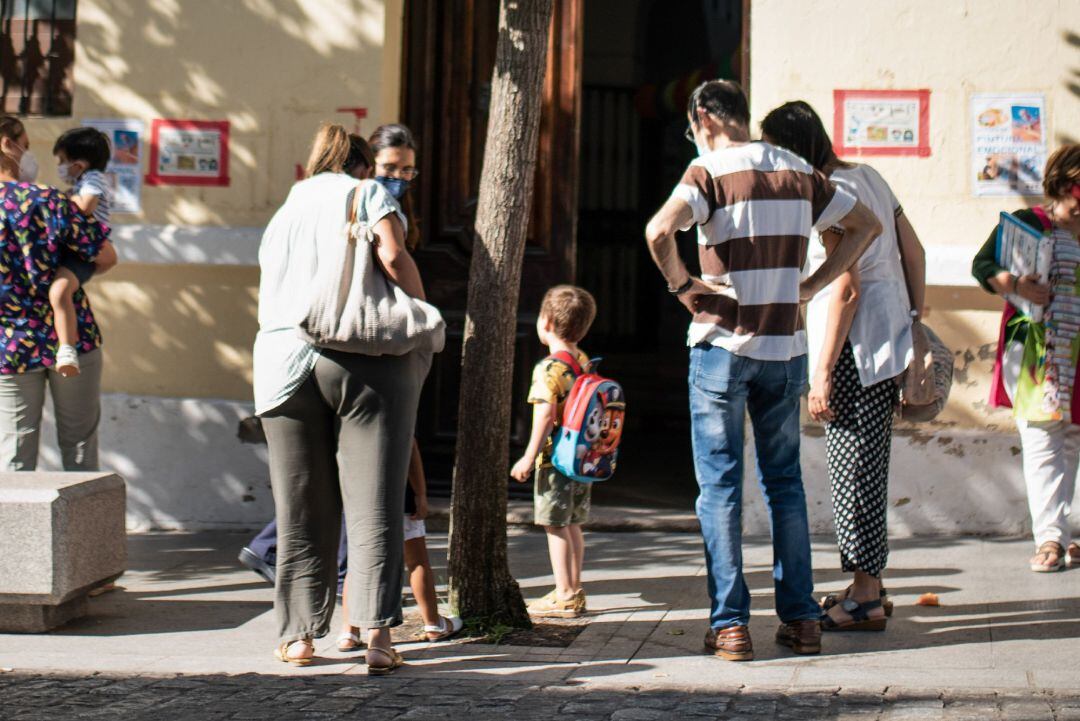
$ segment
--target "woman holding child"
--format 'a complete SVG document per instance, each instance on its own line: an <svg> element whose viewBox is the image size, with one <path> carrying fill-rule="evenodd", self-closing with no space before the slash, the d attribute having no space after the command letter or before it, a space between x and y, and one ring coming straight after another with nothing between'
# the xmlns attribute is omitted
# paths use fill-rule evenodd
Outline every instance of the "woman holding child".
<svg viewBox="0 0 1080 721"><path fill-rule="evenodd" d="M84 217L65 194L56 189L35 184L37 169L23 122L9 115L0 117L0 319L3 347L0 357L0 467L4 470L35 470L46 385L54 401L59 446L64 470L98 470L97 432L100 417L101 337L85 292L80 289L73 294L76 324L75 346L81 360L82 374L64 379L57 371L58 338L49 297L50 286L67 257L94 264L98 274L116 265L117 256L108 238L108 229L89 217Z"/></svg>
<svg viewBox="0 0 1080 721"><path fill-rule="evenodd" d="M894 407L898 400L897 378L913 359L911 322L921 316L925 287L925 255L919 239L887 183L872 167L839 161L819 116L806 102L789 102L770 112L761 125L764 140L797 153L875 212L884 230L852 269L811 300L806 311L811 385L808 408L813 419L825 421L827 461L842 568L855 576L846 591L823 600L822 630L884 630L891 607L880 579L888 559L887 512L887 479ZM808 260L812 269L821 264L840 238L832 231L812 237Z"/></svg>
<svg viewBox="0 0 1080 721"><path fill-rule="evenodd" d="M972 263L972 274L985 290L1006 297L994 369L991 406L1012 408L1021 439L1023 469L1037 553L1028 562L1033 572L1056 572L1068 565L1080 565L1080 545L1073 538L1068 518L1076 489L1077 468L1080 463L1080 394L1076 389L1080 327L1080 242L1080 144L1065 145L1050 156L1043 177L1046 204L1014 211L1013 216L1050 240L1052 251L1048 285L1041 282L1035 274L1018 276L998 264L995 254L997 231L992 231ZM1037 322L1016 307L1022 301L1044 307L1044 318Z"/></svg>
<svg viewBox="0 0 1080 721"><path fill-rule="evenodd" d="M401 624L402 552L404 541L402 512L420 390L432 360L429 352L413 351L401 356L372 356L320 348L300 338L296 328L306 310L297 300L312 297L320 257L334 257L327 243L341 242L350 194L355 191L357 215L363 214L372 233L375 256L387 277L413 298L425 298L419 272L406 247L408 224L395 198L382 183L360 183L345 171L353 142L340 125L324 125L316 136L308 165L308 179L297 183L267 229L260 248L259 330L254 347L255 405L267 437L278 527L276 600L280 644L275 653L280 660L297 665L309 664L314 652L313 639L327 634L335 604L337 577L336 555L342 510L348 527L348 623L368 629L366 662L370 674L388 674L403 663L391 644L390 628ZM375 164L369 148L363 158L369 168Z"/></svg>

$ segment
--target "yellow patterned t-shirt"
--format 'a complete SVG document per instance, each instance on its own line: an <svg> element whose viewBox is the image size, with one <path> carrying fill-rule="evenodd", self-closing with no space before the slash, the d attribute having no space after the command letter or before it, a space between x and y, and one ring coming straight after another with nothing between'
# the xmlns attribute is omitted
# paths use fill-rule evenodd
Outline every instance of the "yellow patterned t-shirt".
<svg viewBox="0 0 1080 721"><path fill-rule="evenodd" d="M546 357L534 366L532 381L527 400L531 404L547 403L555 406L555 421L556 427L560 424L566 399L576 379L573 369L565 361L550 357ZM538 468L550 464L553 443L550 435L537 459ZM579 349L576 358L582 369L588 369L589 357Z"/></svg>

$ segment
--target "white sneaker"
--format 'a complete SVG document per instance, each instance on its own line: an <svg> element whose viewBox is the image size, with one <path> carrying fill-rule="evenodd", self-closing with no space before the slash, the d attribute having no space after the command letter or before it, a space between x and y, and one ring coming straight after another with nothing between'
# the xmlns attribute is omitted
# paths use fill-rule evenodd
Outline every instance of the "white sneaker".
<svg viewBox="0 0 1080 721"><path fill-rule="evenodd" d="M78 353L77 349L71 345L61 344L56 354L56 371L65 377L72 377L80 374L80 369Z"/></svg>

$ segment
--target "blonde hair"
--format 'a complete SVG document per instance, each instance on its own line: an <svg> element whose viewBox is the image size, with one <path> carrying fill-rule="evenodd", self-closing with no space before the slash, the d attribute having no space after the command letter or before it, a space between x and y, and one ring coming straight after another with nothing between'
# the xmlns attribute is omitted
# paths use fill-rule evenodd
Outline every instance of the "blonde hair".
<svg viewBox="0 0 1080 721"><path fill-rule="evenodd" d="M551 323L552 331L559 339L571 343L577 343L585 337L596 316L596 305L593 296L587 291L579 287L570 285L559 285L548 290L541 303L540 316Z"/></svg>
<svg viewBox="0 0 1080 721"><path fill-rule="evenodd" d="M344 127L338 124L323 123L316 134L306 168L307 176L312 176L325 172L344 173L346 163L349 158L352 145L349 134Z"/></svg>

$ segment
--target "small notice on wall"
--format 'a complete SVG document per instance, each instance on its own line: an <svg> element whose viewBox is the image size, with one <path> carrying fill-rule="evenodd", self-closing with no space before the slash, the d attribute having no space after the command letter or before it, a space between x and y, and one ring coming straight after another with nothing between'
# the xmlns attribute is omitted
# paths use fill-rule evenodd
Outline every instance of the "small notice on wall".
<svg viewBox="0 0 1080 721"><path fill-rule="evenodd" d="M150 167L146 182L151 185L167 185L228 186L229 121L207 121L154 119L151 128Z"/></svg>
<svg viewBox="0 0 1080 721"><path fill-rule="evenodd" d="M834 90L834 149L839 156L929 156L929 90Z"/></svg>
<svg viewBox="0 0 1080 721"><path fill-rule="evenodd" d="M975 196L1028 195L1037 196L1042 194L1042 176L1047 154L1045 100L1043 94L977 94L971 100L972 126L972 164L973 192Z"/></svg>
<svg viewBox="0 0 1080 721"><path fill-rule="evenodd" d="M84 119L83 125L95 128L105 134L111 146L111 156L105 172L113 192L111 211L121 213L138 213L141 209L141 192L142 180L140 139L144 130L144 125L141 121L132 119Z"/></svg>

